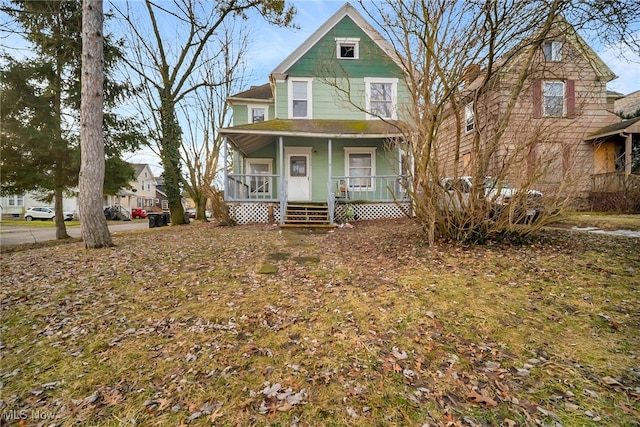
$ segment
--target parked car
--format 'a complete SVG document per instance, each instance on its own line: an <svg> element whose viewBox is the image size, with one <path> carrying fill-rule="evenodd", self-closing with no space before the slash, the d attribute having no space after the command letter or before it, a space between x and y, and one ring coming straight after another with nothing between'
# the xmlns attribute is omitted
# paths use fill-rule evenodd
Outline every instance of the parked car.
<svg viewBox="0 0 640 427"><path fill-rule="evenodd" d="M196 209L194 208L190 208L185 211L187 215L190 219L195 219L196 217ZM205 213L206 216L209 220L212 216L212 212L210 210L206 210Z"/></svg>
<svg viewBox="0 0 640 427"><path fill-rule="evenodd" d="M141 208L132 208L131 213L131 217L134 219L143 219L147 218L147 214L148 215L146 210Z"/></svg>
<svg viewBox="0 0 640 427"><path fill-rule="evenodd" d="M27 221L31 221L35 219L46 220L54 220L55 216L55 209L52 207L31 207L26 210L24 217ZM63 211L64 221L70 221L74 219L74 212Z"/></svg>
<svg viewBox="0 0 640 427"><path fill-rule="evenodd" d="M508 207L513 200L518 200L518 203L523 203L522 209L516 211L518 217L522 217L524 221L529 222L534 220L539 216L542 211L541 203L543 195L540 191L534 190L527 190L526 195L519 194L520 190L506 182L490 177L485 177L482 184L484 188L484 200L491 204L491 211L492 215L499 215L504 209ZM441 181L441 185L447 193L449 197L446 203L450 207L463 208L469 204L469 197L473 184L473 178L469 175L456 178L445 178Z"/></svg>

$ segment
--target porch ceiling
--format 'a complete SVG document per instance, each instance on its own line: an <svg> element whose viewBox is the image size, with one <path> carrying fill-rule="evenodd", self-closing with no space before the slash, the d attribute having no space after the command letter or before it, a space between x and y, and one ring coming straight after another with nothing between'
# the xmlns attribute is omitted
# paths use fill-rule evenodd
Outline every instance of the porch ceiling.
<svg viewBox="0 0 640 427"><path fill-rule="evenodd" d="M402 137L401 127L403 122L395 121L369 120L316 120L300 119L290 120L277 119L268 121L236 126L228 128L220 129L219 133L228 137L235 146L246 155L249 155L258 149L275 142L278 136L294 136L306 138L357 139L395 138Z"/></svg>
<svg viewBox="0 0 640 427"><path fill-rule="evenodd" d="M586 137L584 141L592 141L605 138L611 136L616 135L616 136L622 133L633 134L640 134L640 117L636 118L622 121L602 128Z"/></svg>

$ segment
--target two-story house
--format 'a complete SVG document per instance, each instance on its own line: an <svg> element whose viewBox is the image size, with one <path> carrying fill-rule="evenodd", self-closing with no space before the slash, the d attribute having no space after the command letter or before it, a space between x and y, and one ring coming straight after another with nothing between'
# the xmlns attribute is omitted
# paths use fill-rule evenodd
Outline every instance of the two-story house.
<svg viewBox="0 0 640 427"><path fill-rule="evenodd" d="M134 175L135 179L129 182L130 187L120 189L116 195L106 195L104 199L105 206L113 207L120 211L124 218L131 219L131 213L133 208L140 208L149 210L156 205L156 180L150 167L148 164L131 164L134 170Z"/></svg>
<svg viewBox="0 0 640 427"><path fill-rule="evenodd" d="M576 206L586 208L600 174L607 172L617 172L622 176L631 174L632 154L632 133L639 131L629 122L620 125L620 119L613 111L611 97L606 88L607 83L617 77L567 21L559 19L540 43L533 39L525 40L526 47L518 46L503 59L498 60L494 76L486 83L486 70L470 65L464 90L466 96L459 104L459 114L452 114L445 120L441 134L441 158L444 174L471 175L478 170L478 162L488 167L482 169L484 173L505 175L516 184L533 182L536 188L550 195L566 193ZM499 128L500 122L507 114L509 118L503 130ZM522 87L513 100L514 91L523 76ZM498 143L491 147L495 142L494 136L500 131L504 132ZM536 49L528 63L529 49Z"/></svg>
<svg viewBox="0 0 640 427"><path fill-rule="evenodd" d="M225 200L230 208L231 217L238 223L274 221L283 224L329 224L354 217L365 219L404 216L410 207L401 185L401 152L393 141L402 136L399 127L404 118L402 106L408 95L403 72L391 46L348 2L276 67L269 76L269 82L227 98L233 110L233 126L219 131L226 140L227 155L233 158L232 169L225 171L224 182Z"/></svg>

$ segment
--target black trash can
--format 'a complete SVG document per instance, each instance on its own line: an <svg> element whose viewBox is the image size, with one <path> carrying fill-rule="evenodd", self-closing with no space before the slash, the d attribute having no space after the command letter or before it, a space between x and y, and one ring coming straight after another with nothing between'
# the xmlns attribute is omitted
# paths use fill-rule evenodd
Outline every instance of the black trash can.
<svg viewBox="0 0 640 427"><path fill-rule="evenodd" d="M170 213L165 212L161 214L161 215L163 219L163 225L169 225L170 221Z"/></svg>
<svg viewBox="0 0 640 427"><path fill-rule="evenodd" d="M147 217L148 217L149 224L149 228L154 228L159 226L160 215L155 213L149 213Z"/></svg>

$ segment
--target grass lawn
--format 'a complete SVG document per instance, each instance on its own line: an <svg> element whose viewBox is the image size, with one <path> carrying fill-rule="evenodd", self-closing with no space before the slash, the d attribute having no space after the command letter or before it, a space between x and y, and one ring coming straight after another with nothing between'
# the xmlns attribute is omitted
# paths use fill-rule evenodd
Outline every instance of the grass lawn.
<svg viewBox="0 0 640 427"><path fill-rule="evenodd" d="M329 233L282 231L273 226L216 227L209 224L159 228L115 235L115 248L87 251L80 242L2 253L0 411L4 420L24 413L29 425L90 425L351 426L534 426L638 426L640 409L640 239L556 230L545 230L535 242L522 246L465 247L443 243L428 248L420 238L420 228L408 220L363 222Z"/></svg>

